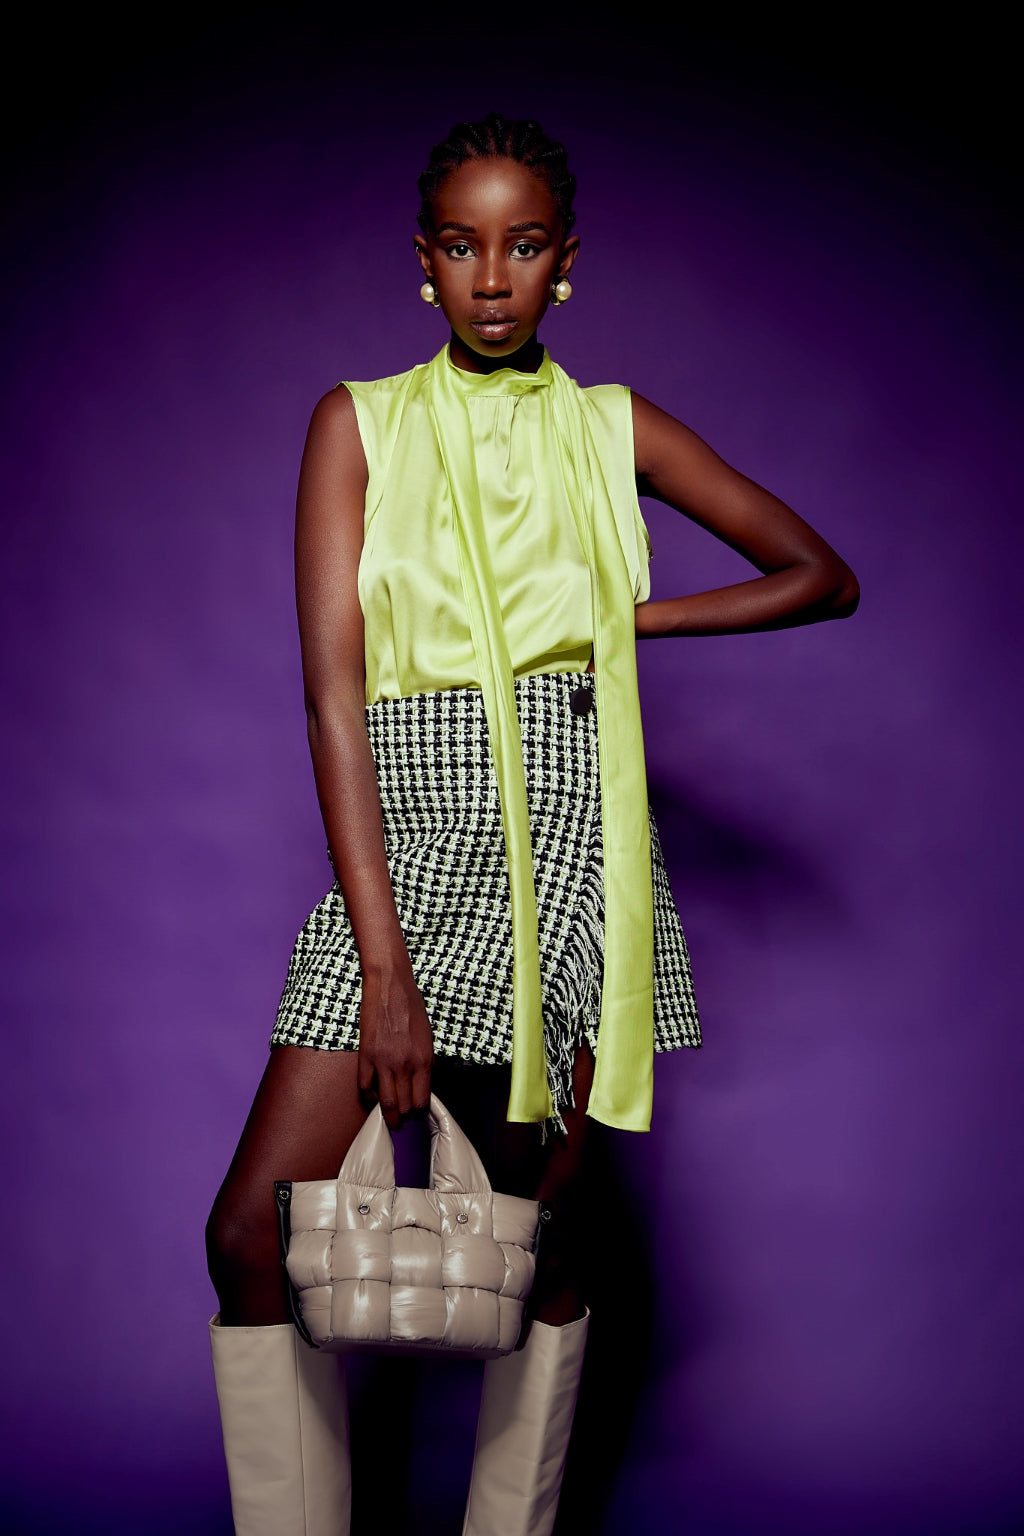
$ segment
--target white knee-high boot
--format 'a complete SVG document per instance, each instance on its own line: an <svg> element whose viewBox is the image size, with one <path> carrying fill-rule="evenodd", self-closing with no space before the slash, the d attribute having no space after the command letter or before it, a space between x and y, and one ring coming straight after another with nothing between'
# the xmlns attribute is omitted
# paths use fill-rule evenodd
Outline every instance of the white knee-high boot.
<svg viewBox="0 0 1024 1536"><path fill-rule="evenodd" d="M320 1353L305 1345L292 1324L257 1327L220 1327L218 1314L209 1324L236 1536L349 1536L351 1493L347 1401L343 1361L335 1355Z"/></svg>
<svg viewBox="0 0 1024 1536"><path fill-rule="evenodd" d="M462 1536L550 1536L555 1519L584 1356L590 1312L582 1318L561 1328L533 1322L523 1348L485 1365L472 1478Z"/></svg>

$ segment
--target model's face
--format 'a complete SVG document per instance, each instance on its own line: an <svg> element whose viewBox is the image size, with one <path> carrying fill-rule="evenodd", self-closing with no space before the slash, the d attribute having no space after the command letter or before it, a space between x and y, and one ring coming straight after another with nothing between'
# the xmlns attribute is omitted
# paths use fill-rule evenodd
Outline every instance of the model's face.
<svg viewBox="0 0 1024 1536"><path fill-rule="evenodd" d="M572 267L579 241L574 236L563 242L561 220L554 197L544 181L511 159L471 159L445 178L432 202L433 230L427 237L417 237L415 243L424 272L433 285L452 330L451 355L456 366L472 372L487 372L502 366L520 366L532 371L540 364L540 348L534 336L551 297L551 287Z"/></svg>

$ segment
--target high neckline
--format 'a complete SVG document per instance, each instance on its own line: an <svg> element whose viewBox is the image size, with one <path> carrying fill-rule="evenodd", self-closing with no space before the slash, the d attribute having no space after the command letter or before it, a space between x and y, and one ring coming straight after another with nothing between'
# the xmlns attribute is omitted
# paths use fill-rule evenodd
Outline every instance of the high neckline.
<svg viewBox="0 0 1024 1536"><path fill-rule="evenodd" d="M528 373L506 366L487 373L477 374L462 370L452 360L447 342L434 361L445 368L449 375L469 397L494 397L522 395L551 384L553 363L548 352L544 347L541 364L536 373Z"/></svg>

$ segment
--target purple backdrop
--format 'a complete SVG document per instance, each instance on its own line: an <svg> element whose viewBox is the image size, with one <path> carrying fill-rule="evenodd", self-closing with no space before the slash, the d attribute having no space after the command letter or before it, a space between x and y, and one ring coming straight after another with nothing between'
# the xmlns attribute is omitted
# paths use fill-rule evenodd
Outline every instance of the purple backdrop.
<svg viewBox="0 0 1024 1536"><path fill-rule="evenodd" d="M1024 1528L1019 951L1018 512L1009 266L997 158L923 97L873 99L867 83L695 43L670 53L518 36L490 54L485 79L421 34L398 56L384 35L351 41L322 23L269 42L266 22L210 34L122 75L94 55L92 85L62 56L71 105L54 128L43 104L29 124L9 238L4 753L7 1235L3 1528L24 1533L226 1533L230 1526L208 1355L202 1225L257 1080L293 934L327 878L304 735L289 560L297 459L312 402L338 378L385 375L430 356L444 340L411 256L415 178L428 145L459 115L532 113L568 141L581 186L576 294L542 334L580 382L620 379L659 402L806 514L858 570L865 598L853 622L765 636L648 644L640 652L652 793L695 964L707 1049L659 1061L654 1135L614 1137L624 1235L599 1295L570 1485L577 1530L715 1536L1005 1536ZM390 1488L394 1531L456 1530L473 1429L473 1369L378 1366L356 1374L362 1485ZM663 508L649 506L656 595L744 576L739 558Z"/></svg>

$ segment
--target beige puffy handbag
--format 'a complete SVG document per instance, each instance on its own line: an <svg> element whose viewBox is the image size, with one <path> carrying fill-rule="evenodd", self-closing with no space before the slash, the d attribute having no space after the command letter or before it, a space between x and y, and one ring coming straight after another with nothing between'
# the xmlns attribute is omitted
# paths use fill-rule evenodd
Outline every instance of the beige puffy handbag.
<svg viewBox="0 0 1024 1536"><path fill-rule="evenodd" d="M275 1182L282 1248L296 1326L308 1343L325 1351L380 1350L492 1358L512 1352L520 1332L524 1303L533 1282L542 1210L538 1201L493 1192L476 1150L435 1095L431 1096L429 1117L431 1141L429 1189L396 1187L393 1143L378 1105L353 1141L335 1181Z"/></svg>

